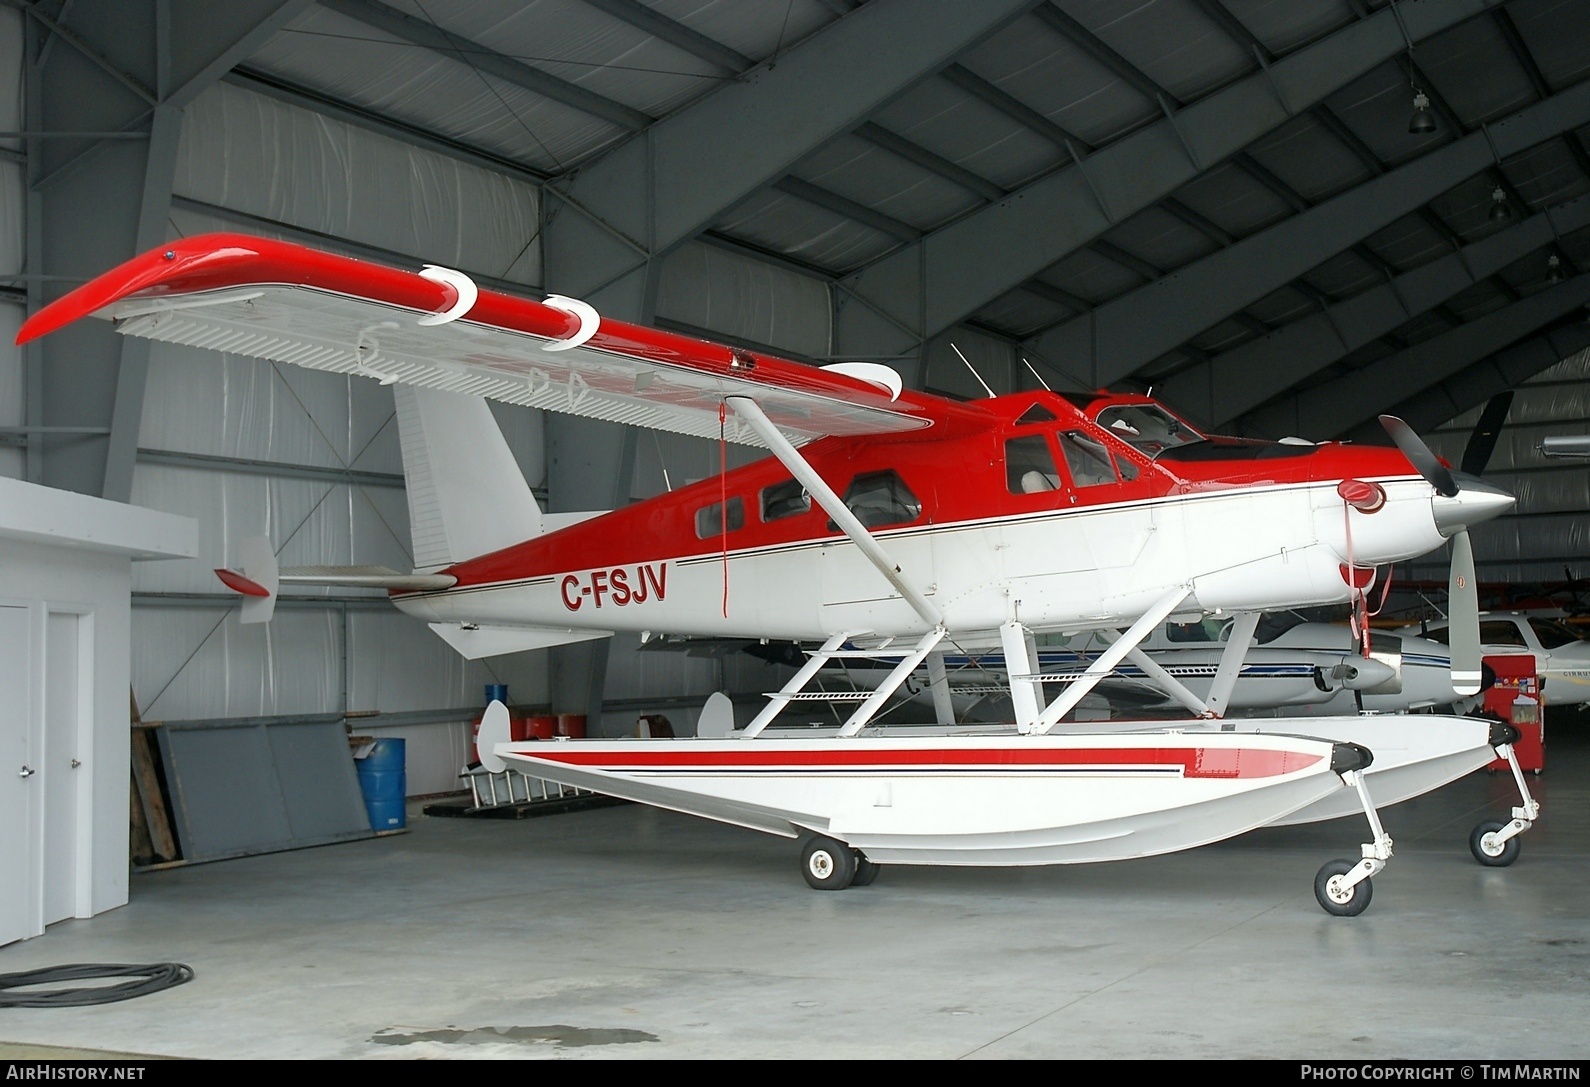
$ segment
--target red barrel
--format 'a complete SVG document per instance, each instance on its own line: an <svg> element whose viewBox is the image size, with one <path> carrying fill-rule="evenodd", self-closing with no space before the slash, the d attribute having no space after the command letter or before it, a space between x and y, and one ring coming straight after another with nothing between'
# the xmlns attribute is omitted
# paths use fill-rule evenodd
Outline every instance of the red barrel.
<svg viewBox="0 0 1590 1087"><path fill-rule="evenodd" d="M528 733L525 739L550 739L557 735L558 716L549 714L531 715L525 719Z"/></svg>
<svg viewBox="0 0 1590 1087"><path fill-rule="evenodd" d="M586 738L586 716L582 714L557 714L556 735L571 738Z"/></svg>

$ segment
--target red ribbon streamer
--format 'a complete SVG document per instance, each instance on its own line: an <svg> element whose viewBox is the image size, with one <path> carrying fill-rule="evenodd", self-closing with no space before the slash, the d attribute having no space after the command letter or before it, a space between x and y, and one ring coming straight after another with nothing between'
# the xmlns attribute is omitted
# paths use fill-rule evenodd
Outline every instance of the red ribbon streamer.
<svg viewBox="0 0 1590 1087"><path fill-rule="evenodd" d="M726 483L726 419L727 409L725 401L720 401L719 409L720 435L720 529L721 533L723 589L722 604L723 618L728 619L729 593L728 551L727 545L728 519Z"/></svg>

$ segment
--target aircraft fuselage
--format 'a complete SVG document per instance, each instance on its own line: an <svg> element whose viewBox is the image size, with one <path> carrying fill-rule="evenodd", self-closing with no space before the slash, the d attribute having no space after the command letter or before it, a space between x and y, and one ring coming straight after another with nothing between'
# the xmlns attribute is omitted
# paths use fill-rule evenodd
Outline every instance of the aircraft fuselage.
<svg viewBox="0 0 1590 1087"><path fill-rule="evenodd" d="M1330 443L1315 446L1214 439L1151 453L1096 422L1109 407L1152 405L1145 397L1025 394L978 402L992 414L988 432L952 439L823 439L804 447L802 454L861 517L899 567L944 614L947 630L989 630L1013 618L1035 631L1118 626L1133 620L1175 585L1193 587L1182 613L1339 603L1350 597L1342 566L1374 567L1428 553L1444 541L1432 510L1433 490L1395 449ZM842 631L905 635L926 630L925 622L799 488L779 461L769 458L447 569L459 582L444 592L394 594L400 609L428 621L809 640ZM1385 505L1371 514L1348 509L1336 487L1344 478L1374 482L1384 489Z"/></svg>

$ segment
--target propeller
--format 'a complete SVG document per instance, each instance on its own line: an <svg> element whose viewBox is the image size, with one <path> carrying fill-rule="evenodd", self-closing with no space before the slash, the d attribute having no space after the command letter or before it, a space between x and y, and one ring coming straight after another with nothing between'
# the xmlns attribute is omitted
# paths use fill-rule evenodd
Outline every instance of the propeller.
<svg viewBox="0 0 1590 1087"><path fill-rule="evenodd" d="M1448 624L1451 676L1454 692L1466 698L1482 690L1482 662L1480 645L1478 592L1475 577L1472 547L1467 530L1454 535L1448 599Z"/></svg>
<svg viewBox="0 0 1590 1087"><path fill-rule="evenodd" d="M1460 470L1467 475L1482 476L1489 462L1514 397L1514 392L1509 390L1491 397L1471 433L1460 464Z"/></svg>
<svg viewBox="0 0 1590 1087"><path fill-rule="evenodd" d="M1455 497L1459 492L1459 488L1450 471L1405 421L1393 415L1380 415L1380 422L1398 448L1407 458L1418 473L1433 486L1438 494L1444 497Z"/></svg>
<svg viewBox="0 0 1590 1087"><path fill-rule="evenodd" d="M1482 470L1489 460L1513 395L1505 392L1490 400L1465 450L1461 483L1405 421L1392 415L1380 415L1381 424L1412 465L1446 503L1436 500L1435 517L1443 533L1451 536L1453 547L1449 577L1448 620L1451 678L1454 692L1466 698L1482 690L1483 667L1480 650L1478 586L1467 525L1495 515L1512 502L1511 496L1481 481L1471 467Z"/></svg>

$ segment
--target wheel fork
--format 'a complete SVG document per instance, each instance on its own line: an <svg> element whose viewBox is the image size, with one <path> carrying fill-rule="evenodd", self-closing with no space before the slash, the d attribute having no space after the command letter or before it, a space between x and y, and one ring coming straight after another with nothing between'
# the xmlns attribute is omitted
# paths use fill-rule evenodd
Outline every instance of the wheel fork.
<svg viewBox="0 0 1590 1087"><path fill-rule="evenodd" d="M1350 770L1342 773L1343 782L1356 789L1368 820L1373 838L1373 842L1362 844L1362 859L1347 873L1332 878L1333 889L1345 892L1382 871L1393 854L1393 840L1385 831L1367 788L1362 770Z"/></svg>
<svg viewBox="0 0 1590 1087"><path fill-rule="evenodd" d="M1530 829L1540 813L1540 803L1533 799L1518 761L1512 743L1503 743L1495 747L1498 756L1506 760L1510 768L1521 797L1522 805L1512 808L1512 819L1507 825L1490 837L1498 847Z"/></svg>

